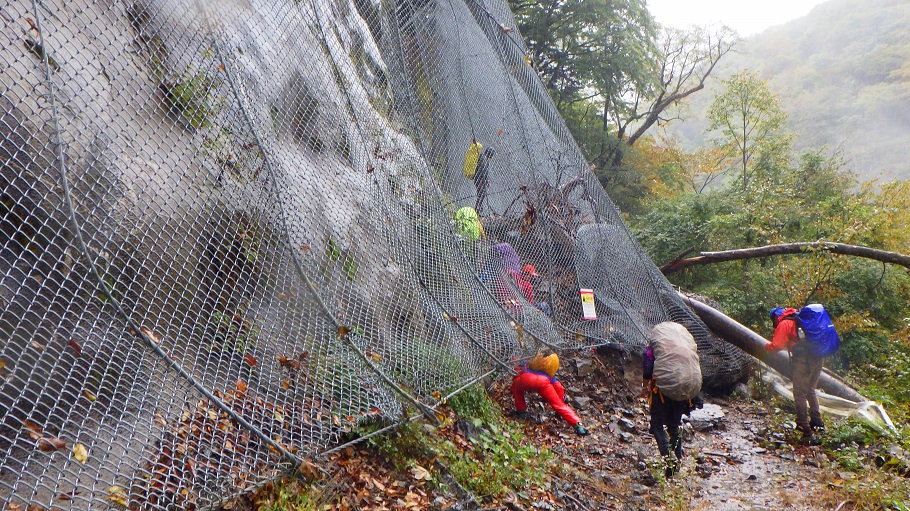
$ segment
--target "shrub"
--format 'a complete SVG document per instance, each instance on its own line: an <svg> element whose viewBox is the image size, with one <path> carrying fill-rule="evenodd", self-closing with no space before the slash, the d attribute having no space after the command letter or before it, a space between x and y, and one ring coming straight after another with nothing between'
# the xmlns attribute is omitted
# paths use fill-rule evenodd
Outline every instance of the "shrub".
<svg viewBox="0 0 910 511"><path fill-rule="evenodd" d="M479 384L475 384L449 399L447 404L458 416L473 419L480 419L486 422L491 422L501 417L501 413L498 407L492 400L487 393L485 388Z"/></svg>
<svg viewBox="0 0 910 511"><path fill-rule="evenodd" d="M485 428L471 444L471 448L466 450L447 440L439 444L440 456L458 481L464 486L478 496L487 496L500 497L511 491L521 490L535 484L543 483L547 477L547 465L552 456L549 451L524 442L524 437L519 428L513 424L498 425L474 419L475 426Z"/></svg>

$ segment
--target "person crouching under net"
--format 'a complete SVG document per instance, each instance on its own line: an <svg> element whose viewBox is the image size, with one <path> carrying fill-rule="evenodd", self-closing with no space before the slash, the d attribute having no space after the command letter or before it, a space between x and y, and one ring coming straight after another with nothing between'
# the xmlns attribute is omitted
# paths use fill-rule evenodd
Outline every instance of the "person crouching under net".
<svg viewBox="0 0 910 511"><path fill-rule="evenodd" d="M567 422L575 428L575 432L579 435L588 435L588 430L582 426L580 418L565 402L565 391L563 386L555 377L559 364L559 357L555 353L547 356L536 356L529 361L526 368L514 378L510 388L515 402L517 418L525 418L527 414L527 405L525 399L525 392L532 392L539 395Z"/></svg>

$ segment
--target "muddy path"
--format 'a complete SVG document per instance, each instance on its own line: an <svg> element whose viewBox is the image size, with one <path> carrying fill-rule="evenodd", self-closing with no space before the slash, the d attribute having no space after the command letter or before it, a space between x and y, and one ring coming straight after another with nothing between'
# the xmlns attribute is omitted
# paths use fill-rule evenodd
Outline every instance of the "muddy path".
<svg viewBox="0 0 910 511"><path fill-rule="evenodd" d="M351 447L330 457L326 466L333 476L321 486L332 488L332 498L316 508L326 511L419 510L444 511L523 511L756 510L850 510L830 487L852 476L838 471L821 448L796 446L796 433L786 425L790 412L775 411L768 402L746 396L706 396L706 406L684 419L684 460L679 474L666 479L650 429L646 403L635 396L642 380L638 361L624 361L616 354L598 355L587 353L575 358L565 357L557 375L567 389L567 399L591 433L581 437L538 397L528 395L529 413L525 419L514 418L508 378L491 383L487 390L509 420L515 421L525 433L524 441L551 454L545 466L550 477L543 485L535 485L502 498L469 494L458 484L429 484L429 472L440 482L447 469L431 459L420 460L423 466L399 471L389 459L363 446ZM469 442L454 413L446 411L450 424L434 433L455 444L467 446ZM247 496L221 508L236 511L256 511L262 508ZM543 463L535 459L522 459L520 463Z"/></svg>
<svg viewBox="0 0 910 511"><path fill-rule="evenodd" d="M578 436L539 400L534 401L524 428L528 436L541 445L546 445L562 459L562 472L554 476L551 491L553 502L525 502L527 509L609 510L670 509L714 510L813 510L834 509L838 503L828 488L826 480L834 468L820 447L794 446L795 433L783 425L780 419L767 403L745 396L706 396L706 407L684 418L684 462L680 473L667 480L659 464L656 444L648 431L649 419L645 402L635 396L642 380L633 360L624 363L615 357L594 356L565 360L559 376L567 390L568 402L576 409L591 432L587 437ZM498 382L493 389L493 395L507 413L514 406L505 382Z"/></svg>

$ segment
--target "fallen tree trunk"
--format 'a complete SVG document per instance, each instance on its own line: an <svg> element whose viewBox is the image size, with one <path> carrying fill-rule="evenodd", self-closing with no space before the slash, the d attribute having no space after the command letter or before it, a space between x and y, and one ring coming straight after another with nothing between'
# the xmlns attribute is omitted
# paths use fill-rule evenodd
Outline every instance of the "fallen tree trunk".
<svg viewBox="0 0 910 511"><path fill-rule="evenodd" d="M705 324L709 328L716 334L724 340L761 360L782 374L789 375L789 354L785 352L768 353L765 349L768 341L740 323L711 307L679 293L682 299ZM819 388L830 394L855 402L868 401L853 389L829 375L823 373L819 380Z"/></svg>
<svg viewBox="0 0 910 511"><path fill-rule="evenodd" d="M844 255L856 256L899 265L910 268L910 256L902 254L860 246L829 242L799 242L716 252L702 252L698 256L689 258L678 258L661 267L660 271L665 275L690 266L701 265L721 262L790 254L808 254L818 251L824 251Z"/></svg>

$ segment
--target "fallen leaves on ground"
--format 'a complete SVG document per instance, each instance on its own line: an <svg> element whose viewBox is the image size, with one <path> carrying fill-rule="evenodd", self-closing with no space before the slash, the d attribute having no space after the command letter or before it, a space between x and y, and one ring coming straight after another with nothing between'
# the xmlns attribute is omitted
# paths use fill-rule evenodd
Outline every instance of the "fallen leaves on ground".
<svg viewBox="0 0 910 511"><path fill-rule="evenodd" d="M80 443L76 443L73 447L73 455L75 459L79 462L83 464L88 460L88 452L85 446Z"/></svg>
<svg viewBox="0 0 910 511"><path fill-rule="evenodd" d="M108 500L113 503L122 506L127 506L127 494L124 488L120 486L114 486L108 487Z"/></svg>
<svg viewBox="0 0 910 511"><path fill-rule="evenodd" d="M58 450L63 450L67 448L65 441L55 437L43 437L38 440L37 445L38 449L44 452L52 452Z"/></svg>

